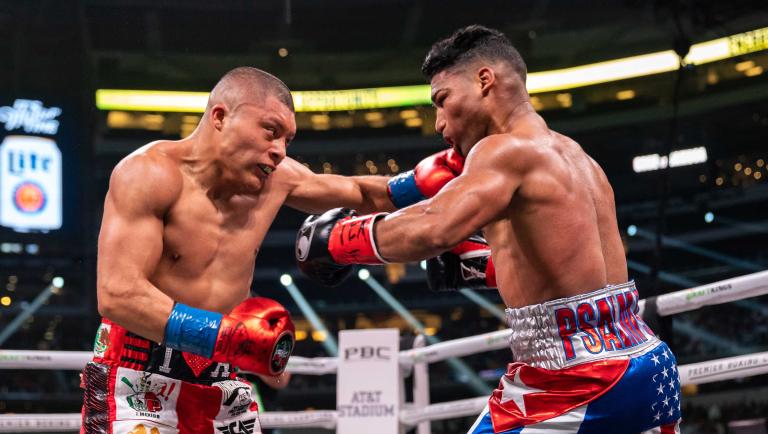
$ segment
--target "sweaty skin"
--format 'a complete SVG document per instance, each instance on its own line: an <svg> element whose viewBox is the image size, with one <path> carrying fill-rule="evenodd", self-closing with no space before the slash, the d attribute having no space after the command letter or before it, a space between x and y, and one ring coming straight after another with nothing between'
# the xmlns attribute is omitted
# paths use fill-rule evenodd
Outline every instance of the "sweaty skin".
<svg viewBox="0 0 768 434"><path fill-rule="evenodd" d="M441 254L481 229L491 247L499 291L507 307L520 307L587 292L627 280L626 260L617 224L613 191L602 169L575 141L551 130L531 106L522 81L503 64L478 64L458 71L448 70L438 73L431 82L437 114L436 128L455 149L467 157L463 174L449 183L433 198L389 215L375 226L375 235L380 254L389 261L414 261Z"/></svg>
<svg viewBox="0 0 768 434"><path fill-rule="evenodd" d="M226 101L211 101L196 131L184 140L153 142L132 153L116 166L110 180L99 238L97 290L100 314L131 331L154 341L162 342L166 322L175 302L226 314L249 296L256 256L266 233L283 203L306 212L321 212L333 207L342 206L371 211L394 209L387 195L386 177L344 177L336 175L317 175L286 155L286 147L296 132L294 114L285 104L271 96L257 98L230 92ZM261 167L274 169L269 175Z"/></svg>

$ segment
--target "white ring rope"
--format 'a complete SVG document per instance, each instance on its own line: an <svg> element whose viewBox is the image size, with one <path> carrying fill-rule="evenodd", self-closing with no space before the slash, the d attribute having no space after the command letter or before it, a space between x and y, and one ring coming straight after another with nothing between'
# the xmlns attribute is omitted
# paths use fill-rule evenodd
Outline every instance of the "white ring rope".
<svg viewBox="0 0 768 434"><path fill-rule="evenodd" d="M704 306L724 303L761 295L768 293L768 271L763 271L658 296L655 300L659 315L665 316L697 309ZM402 351L399 356L401 364L406 370L415 363L432 363L452 357L458 357L507 347L511 330L501 330L440 343L420 348ZM42 351L20 350L0 350L0 369L66 369L79 370L91 359L92 353L85 351ZM287 369L292 373L308 375L322 375L336 373L337 359L332 357L307 358L294 356L289 361ZM640 300L641 311L647 300Z"/></svg>
<svg viewBox="0 0 768 434"><path fill-rule="evenodd" d="M71 432L80 430L82 414L77 413L70 414L16 414L0 415L0 432L5 433L28 432ZM328 410L320 411L286 412L264 412L259 415L260 424L264 427L275 428L298 428L311 427L333 429L336 425L336 411Z"/></svg>
<svg viewBox="0 0 768 434"><path fill-rule="evenodd" d="M86 363L92 359L93 353L89 351L44 351L22 350L0 350L0 369L62 370L82 370ZM293 355L289 360L288 369L291 373L309 375L316 375L335 374L337 369L337 357L327 357L307 358Z"/></svg>
<svg viewBox="0 0 768 434"><path fill-rule="evenodd" d="M703 306L725 303L768 293L768 270L666 294L655 298L658 315L665 316L698 309ZM754 376L768 373L768 351L678 366L681 385L706 383ZM510 330L502 330L440 343L421 348L401 351L399 357L402 370L408 370L416 363L432 363L452 357L458 357L507 347ZM46 351L0 350L0 369L60 369L79 370L91 359L92 353L81 351ZM43 430L50 432L69 432L79 430L82 415L75 414L42 414L0 415L0 432L31 432ZM404 408L399 416L402 423L410 427L421 422L475 415L481 411L487 402L488 396L433 404L420 408ZM311 427L332 429L336 426L337 412L332 410L284 412L265 412L260 415L261 425L267 428L290 427ZM308 358L293 356L288 363L288 370L295 374L322 375L335 373L337 368L337 358ZM641 300L641 310L647 301Z"/></svg>
<svg viewBox="0 0 768 434"><path fill-rule="evenodd" d="M764 374L768 374L768 351L746 355L726 358L679 366L681 385L706 383L747 377ZM404 408L400 413L400 420L404 425L412 426L425 421L440 420L475 415L479 413L487 403L487 396L433 404L421 408ZM79 413L71 414L46 414L0 415L0 432L32 432L42 430L50 432L67 432L79 429L81 418ZM332 429L336 426L337 412L332 410L321 411L275 412L265 412L260 415L261 425L266 428L312 427Z"/></svg>
<svg viewBox="0 0 768 434"><path fill-rule="evenodd" d="M655 298L659 316L667 316L683 312L695 310L705 306L721 304L761 295L768 293L768 270L767 270L690 288L661 295ZM641 300L641 310L646 300Z"/></svg>
<svg viewBox="0 0 768 434"><path fill-rule="evenodd" d="M0 432L6 433L33 432L67 432L78 431L81 426L82 415L77 413L70 414L8 414L0 415Z"/></svg>

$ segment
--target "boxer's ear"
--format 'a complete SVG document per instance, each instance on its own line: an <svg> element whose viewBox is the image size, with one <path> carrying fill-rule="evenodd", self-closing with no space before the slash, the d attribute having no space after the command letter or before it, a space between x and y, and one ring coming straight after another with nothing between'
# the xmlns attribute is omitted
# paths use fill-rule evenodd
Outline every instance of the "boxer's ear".
<svg viewBox="0 0 768 434"><path fill-rule="evenodd" d="M220 131L223 127L224 119L227 114L227 107L223 104L219 103L214 105L211 109L210 113L212 125L215 129Z"/></svg>
<svg viewBox="0 0 768 434"><path fill-rule="evenodd" d="M480 87L480 90L483 96L486 96L490 90L490 89L495 83L495 73L493 69L487 66L482 66L484 67L479 68L476 74L476 80Z"/></svg>

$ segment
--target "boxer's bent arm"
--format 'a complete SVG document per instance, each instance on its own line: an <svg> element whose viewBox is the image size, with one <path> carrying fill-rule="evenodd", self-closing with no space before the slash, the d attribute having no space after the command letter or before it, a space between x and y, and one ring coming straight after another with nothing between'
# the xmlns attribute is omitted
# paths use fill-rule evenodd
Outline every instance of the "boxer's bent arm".
<svg viewBox="0 0 768 434"><path fill-rule="evenodd" d="M395 209L389 197L387 185L388 177L382 176L344 176L328 174L316 174L294 160L286 158L283 164L292 169L291 180L293 185L286 200L286 205L308 213L321 213L335 207L345 207L352 208L364 213L370 213L378 211L391 211Z"/></svg>
<svg viewBox="0 0 768 434"><path fill-rule="evenodd" d="M498 136L490 136L477 144L470 154L462 174L450 182L433 198L402 209L379 221L375 228L376 243L381 256L388 261L397 262L415 261L435 256L454 247L500 216L508 207L527 170L529 159L513 144Z"/></svg>
<svg viewBox="0 0 768 434"><path fill-rule="evenodd" d="M162 342L166 323L173 306L173 300L148 281L161 257L163 246L163 217L180 193L182 181L177 169L167 162L144 155L130 157L119 164L115 169L110 180L110 188L106 198L98 248L97 293L100 314L131 331L155 342Z"/></svg>

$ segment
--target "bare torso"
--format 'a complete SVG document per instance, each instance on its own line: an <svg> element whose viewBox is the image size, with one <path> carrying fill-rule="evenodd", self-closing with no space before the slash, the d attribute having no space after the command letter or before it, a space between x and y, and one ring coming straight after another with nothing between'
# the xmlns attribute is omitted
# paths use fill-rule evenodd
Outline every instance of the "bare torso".
<svg viewBox="0 0 768 434"><path fill-rule="evenodd" d="M198 184L180 159L175 159L173 147L178 145L159 142L151 152L163 152L177 163L183 179L183 186L178 198L165 215L163 229L163 245L161 259L148 280L175 301L218 312L228 312L249 296L256 256L268 229L289 191L279 180L283 175L279 169L274 172L258 196L235 196L221 200L208 197L204 188Z"/></svg>
<svg viewBox="0 0 768 434"><path fill-rule="evenodd" d="M511 138L527 140L537 144L538 164L525 177L506 210L499 218L485 226L483 231L492 249L500 294L508 307L519 307L586 292L627 280L626 258L617 225L613 192L602 169L572 139L554 132L537 123L530 123L509 133Z"/></svg>
<svg viewBox="0 0 768 434"><path fill-rule="evenodd" d="M280 155L285 149L285 141L269 134L270 148L264 145L259 152L258 136L242 149L227 154L228 161L221 158L221 147L215 146L202 135L178 141L159 141L147 145L128 156L116 166L110 179L99 236L97 290L100 314L131 331L154 341L162 342L167 320L175 301L199 309L228 313L249 296L256 256L268 229L283 204L305 212L322 212L338 205L367 210L391 208L385 177L345 177L331 174L317 175L294 160ZM269 160L264 157L265 149L274 154Z"/></svg>

